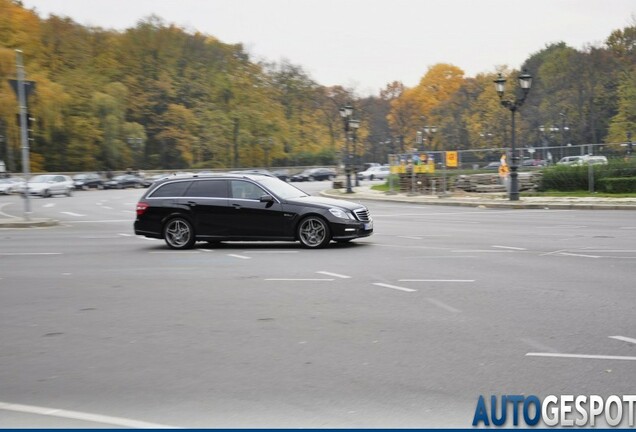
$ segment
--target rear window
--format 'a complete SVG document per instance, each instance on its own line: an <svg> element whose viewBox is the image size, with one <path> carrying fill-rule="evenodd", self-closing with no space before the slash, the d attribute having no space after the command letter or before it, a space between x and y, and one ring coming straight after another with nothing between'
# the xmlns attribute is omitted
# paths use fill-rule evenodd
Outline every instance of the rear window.
<svg viewBox="0 0 636 432"><path fill-rule="evenodd" d="M181 197L190 184L190 181L180 181L178 182L172 182L164 184L160 186L151 193L150 198Z"/></svg>

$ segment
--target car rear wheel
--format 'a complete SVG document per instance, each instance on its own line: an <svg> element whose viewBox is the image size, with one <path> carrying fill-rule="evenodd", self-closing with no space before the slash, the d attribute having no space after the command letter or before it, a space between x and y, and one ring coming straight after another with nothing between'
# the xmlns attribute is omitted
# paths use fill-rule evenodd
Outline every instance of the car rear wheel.
<svg viewBox="0 0 636 432"><path fill-rule="evenodd" d="M185 218L177 217L168 221L164 227L163 233L166 244L173 249L189 249L195 244L195 236L193 227Z"/></svg>
<svg viewBox="0 0 636 432"><path fill-rule="evenodd" d="M302 246L306 248L323 248L331 241L331 234L328 225L322 218L315 216L309 216L301 221L298 226L298 230L297 234Z"/></svg>

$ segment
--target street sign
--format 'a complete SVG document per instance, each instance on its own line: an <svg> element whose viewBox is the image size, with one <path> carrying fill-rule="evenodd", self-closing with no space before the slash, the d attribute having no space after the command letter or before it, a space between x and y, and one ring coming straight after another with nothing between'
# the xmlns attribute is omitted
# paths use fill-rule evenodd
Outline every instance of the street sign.
<svg viewBox="0 0 636 432"><path fill-rule="evenodd" d="M446 154L446 166L448 167L457 168L458 166L458 155L457 151L447 151Z"/></svg>
<svg viewBox="0 0 636 432"><path fill-rule="evenodd" d="M35 81L31 81L25 80L23 81L25 92L25 96L28 98L33 91L35 91L36 84ZM8 80L16 95L17 96L19 95L18 82L18 80L8 79L10 80Z"/></svg>

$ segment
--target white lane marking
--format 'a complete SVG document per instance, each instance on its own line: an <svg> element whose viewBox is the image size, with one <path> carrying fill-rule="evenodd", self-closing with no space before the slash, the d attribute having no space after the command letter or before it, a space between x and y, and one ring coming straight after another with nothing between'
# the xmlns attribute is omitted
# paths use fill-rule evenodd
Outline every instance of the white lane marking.
<svg viewBox="0 0 636 432"><path fill-rule="evenodd" d="M507 250L473 250L467 249L469 250L453 250L450 252L457 253L508 253L513 251Z"/></svg>
<svg viewBox="0 0 636 432"><path fill-rule="evenodd" d="M533 357L543 357L566 358L591 359L610 360L619 360L636 361L636 357L630 356L621 356L599 355L575 354L549 353L546 353L533 352L525 354L526 356Z"/></svg>
<svg viewBox="0 0 636 432"><path fill-rule="evenodd" d="M318 271L315 273L323 274L327 276L331 276L339 278L346 279L351 278L351 276L343 275L326 271Z"/></svg>
<svg viewBox="0 0 636 432"><path fill-rule="evenodd" d="M506 246L494 245L491 247L496 248L504 249L515 250L523 251L527 250L526 248L516 247Z"/></svg>
<svg viewBox="0 0 636 432"><path fill-rule="evenodd" d="M177 250L173 251L152 251L148 252L151 254L197 254L201 252L197 251L180 251Z"/></svg>
<svg viewBox="0 0 636 432"><path fill-rule="evenodd" d="M107 206L103 206L103 204L101 208L104 209L111 210L114 208Z"/></svg>
<svg viewBox="0 0 636 432"><path fill-rule="evenodd" d="M566 250L555 250L557 251L548 252L540 254L539 256L546 256L551 255L558 254Z"/></svg>
<svg viewBox="0 0 636 432"><path fill-rule="evenodd" d="M372 285L383 287L406 292L416 292L417 290L412 289L383 283L372 283Z"/></svg>
<svg viewBox="0 0 636 432"><path fill-rule="evenodd" d="M269 251L251 251L250 249L249 253L258 254L296 254L300 252L298 251L279 251L275 250ZM248 251L245 252L248 253Z"/></svg>
<svg viewBox="0 0 636 432"><path fill-rule="evenodd" d="M636 250L612 250L594 249L584 249L585 252L590 252L605 253L603 252L612 253L635 253L636 251Z"/></svg>
<svg viewBox="0 0 636 432"><path fill-rule="evenodd" d="M460 313L461 311L438 300L431 298L427 298L427 301L432 304L452 313Z"/></svg>
<svg viewBox="0 0 636 432"><path fill-rule="evenodd" d="M609 338L634 344L636 344L636 339L622 336L609 336Z"/></svg>
<svg viewBox="0 0 636 432"><path fill-rule="evenodd" d="M413 236L397 236L398 238L409 239L415 240L419 240L423 239L421 237Z"/></svg>
<svg viewBox="0 0 636 432"><path fill-rule="evenodd" d="M317 281L333 281L336 279L328 278L266 278L265 281Z"/></svg>
<svg viewBox="0 0 636 432"><path fill-rule="evenodd" d="M55 203L49 203L45 204L41 207L46 208L54 207L55 205Z"/></svg>
<svg viewBox="0 0 636 432"><path fill-rule="evenodd" d="M8 205L12 205L14 203L6 203L1 205L0 206L0 215L2 215L12 219L19 218L18 216L10 215L2 211L3 208Z"/></svg>
<svg viewBox="0 0 636 432"><path fill-rule="evenodd" d="M125 219L127 220L82 220L74 221L71 223L115 223L130 222L133 220L129 219Z"/></svg>
<svg viewBox="0 0 636 432"><path fill-rule="evenodd" d="M475 280L450 279L399 279L400 282L451 282L464 283L475 282Z"/></svg>
<svg viewBox="0 0 636 432"><path fill-rule="evenodd" d="M84 421L119 426L126 428L159 428L163 429L176 427L171 426L130 419L126 418L94 414L83 412L36 406L0 402L0 410L26 413Z"/></svg>
<svg viewBox="0 0 636 432"><path fill-rule="evenodd" d="M117 234L120 236L127 237L133 237L133 234L121 233Z"/></svg>
<svg viewBox="0 0 636 432"><path fill-rule="evenodd" d="M17 253L0 253L0 255L5 256L33 256L54 255L62 255L62 253L55 253L51 252L47 253L31 252L23 253L19 253L15 252Z"/></svg>
<svg viewBox="0 0 636 432"><path fill-rule="evenodd" d="M83 214L75 213L73 212L63 211L59 213L65 214L71 216L80 217L84 217L87 215Z"/></svg>
<svg viewBox="0 0 636 432"><path fill-rule="evenodd" d="M241 259L251 259L251 257L242 255L234 254L228 254L228 256Z"/></svg>
<svg viewBox="0 0 636 432"><path fill-rule="evenodd" d="M567 256L583 257L588 258L601 258L601 256L592 255L588 255L571 253L562 252L558 255Z"/></svg>

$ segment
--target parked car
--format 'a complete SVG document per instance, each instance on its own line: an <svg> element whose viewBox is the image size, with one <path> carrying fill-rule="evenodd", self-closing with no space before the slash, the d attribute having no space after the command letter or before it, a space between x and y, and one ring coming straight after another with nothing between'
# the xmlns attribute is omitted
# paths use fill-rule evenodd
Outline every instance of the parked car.
<svg viewBox="0 0 636 432"><path fill-rule="evenodd" d="M557 163L557 165L582 165L583 161L583 156L568 156L561 158Z"/></svg>
<svg viewBox="0 0 636 432"><path fill-rule="evenodd" d="M161 180L152 185L137 204L134 230L137 235L163 239L171 249L189 249L198 241L218 242L223 241L299 241L302 246L308 248L321 248L327 246L331 241L344 242L371 235L373 231L373 221L367 208L360 204L342 200L308 195L291 184L270 176L246 174L219 174L207 176L196 176Z"/></svg>
<svg viewBox="0 0 636 432"><path fill-rule="evenodd" d="M129 174L125 174L116 176L104 183L104 188L109 189L139 188L142 187L142 179L134 175Z"/></svg>
<svg viewBox="0 0 636 432"><path fill-rule="evenodd" d="M521 164L521 166L526 167L540 167L547 166L547 162L544 160L537 159L531 158L524 158Z"/></svg>
<svg viewBox="0 0 636 432"><path fill-rule="evenodd" d="M357 175L359 180L373 180L378 179L383 180L387 178L390 174L390 170L389 166L372 166L366 170L358 173Z"/></svg>
<svg viewBox="0 0 636 432"><path fill-rule="evenodd" d="M483 169L490 170L498 170L501 165L501 162L499 161L493 161L495 162L491 162L484 166Z"/></svg>
<svg viewBox="0 0 636 432"><path fill-rule="evenodd" d="M557 162L557 165L572 165L577 166L589 164L592 165L598 165L596 164L604 165L608 164L608 159L604 156L582 155L580 156L568 156L563 158Z"/></svg>
<svg viewBox="0 0 636 432"><path fill-rule="evenodd" d="M272 177L276 177L277 176L273 173L265 169L247 169L243 170L238 170L230 171L230 173L235 174L255 174L264 175Z"/></svg>
<svg viewBox="0 0 636 432"><path fill-rule="evenodd" d="M141 186L147 188L151 186L155 181L169 177L169 175L167 174L155 174L150 176L141 178Z"/></svg>
<svg viewBox="0 0 636 432"><path fill-rule="evenodd" d="M289 170L285 169L280 169L282 170L277 170L272 172L276 177L283 181L290 181L290 179Z"/></svg>
<svg viewBox="0 0 636 432"><path fill-rule="evenodd" d="M307 169L298 174L294 175L289 180L293 182L316 181L330 180L336 177L336 172L334 169L321 167L322 168L315 168Z"/></svg>
<svg viewBox="0 0 636 432"><path fill-rule="evenodd" d="M96 173L85 173L83 174L78 174L72 177L74 184L75 189L82 189L84 190L92 188L99 189L103 189L104 185L103 186L104 181L100 175Z"/></svg>
<svg viewBox="0 0 636 432"><path fill-rule="evenodd" d="M11 194L17 192L23 188L25 183L23 179L18 177L10 177L6 178L0 178L0 194Z"/></svg>
<svg viewBox="0 0 636 432"><path fill-rule="evenodd" d="M607 157L603 156L593 156L589 155L584 158L584 162L585 164L596 165L607 165L608 163Z"/></svg>
<svg viewBox="0 0 636 432"><path fill-rule="evenodd" d="M71 197L74 187L73 180L68 175L48 174L46 175L37 175L28 180L26 184L21 186L19 192L24 195L27 190L29 195L41 196L42 198L63 194Z"/></svg>

